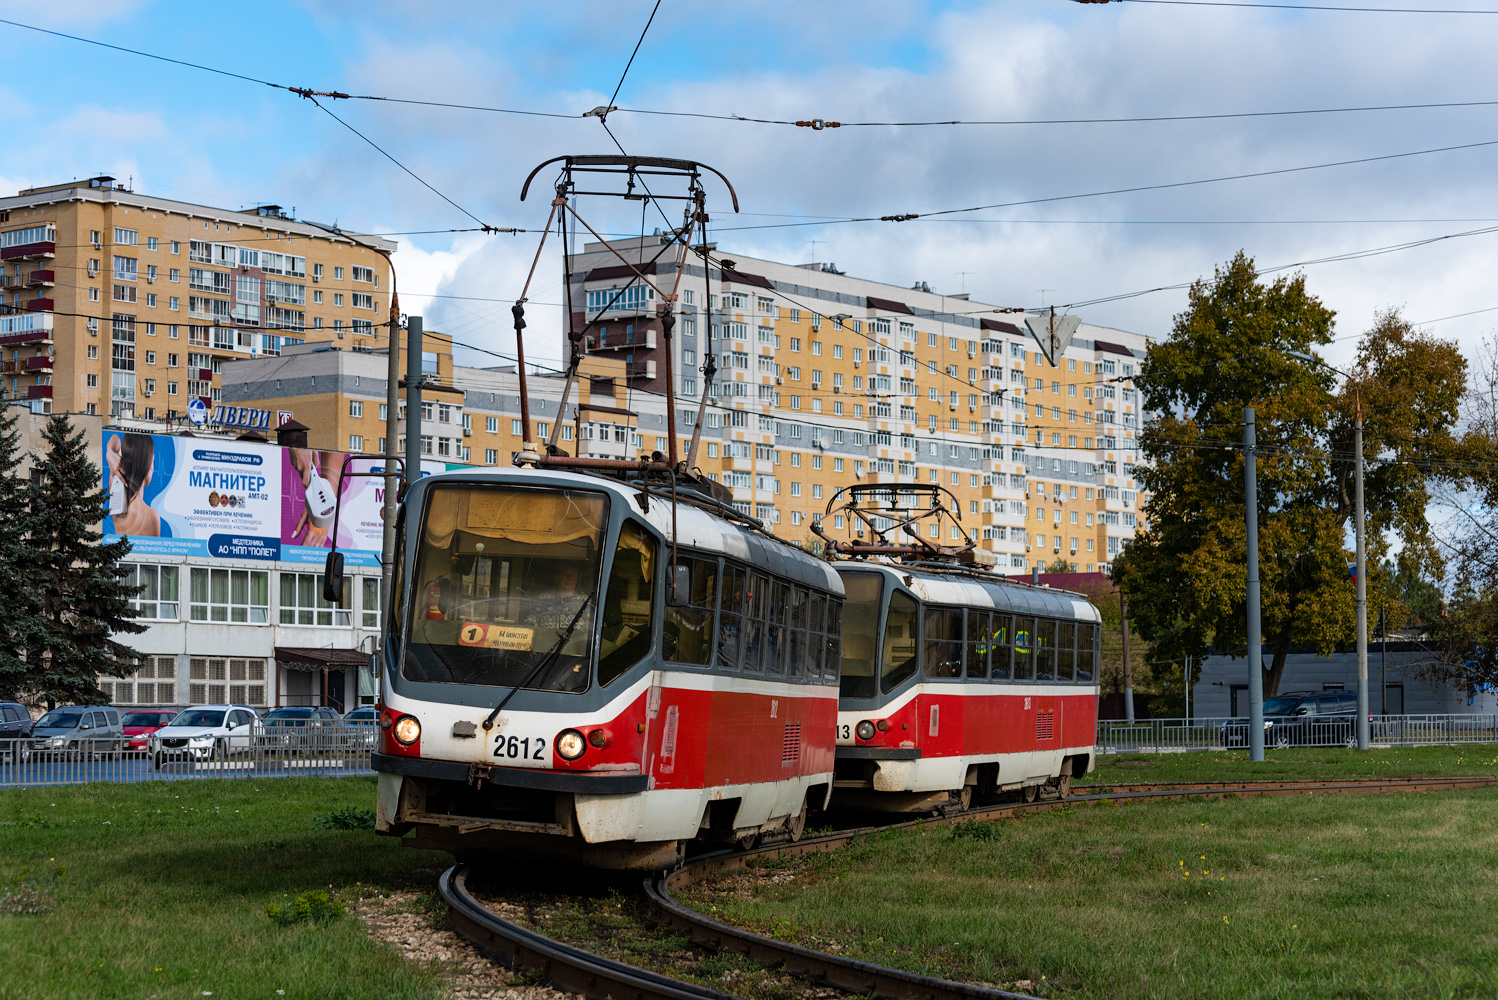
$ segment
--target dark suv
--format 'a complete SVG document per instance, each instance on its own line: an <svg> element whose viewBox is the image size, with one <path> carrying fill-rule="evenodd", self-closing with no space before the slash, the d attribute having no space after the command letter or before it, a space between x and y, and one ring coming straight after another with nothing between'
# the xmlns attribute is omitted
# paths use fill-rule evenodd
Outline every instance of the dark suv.
<svg viewBox="0 0 1498 1000"><path fill-rule="evenodd" d="M1291 692L1264 700L1263 713L1266 746L1282 748L1293 746L1354 746L1356 741L1357 694L1352 691L1330 690L1317 692ZM1221 745L1229 747L1248 746L1249 720L1245 718L1224 720L1221 729Z"/></svg>
<svg viewBox="0 0 1498 1000"><path fill-rule="evenodd" d="M284 707L273 709L263 716L267 735L272 742L290 746L312 746L326 747L335 743L342 735L342 719L334 708L323 706L310 707Z"/></svg>
<svg viewBox="0 0 1498 1000"><path fill-rule="evenodd" d="M33 721L29 712L22 704L11 702L0 702L0 741L29 737L32 731Z"/></svg>

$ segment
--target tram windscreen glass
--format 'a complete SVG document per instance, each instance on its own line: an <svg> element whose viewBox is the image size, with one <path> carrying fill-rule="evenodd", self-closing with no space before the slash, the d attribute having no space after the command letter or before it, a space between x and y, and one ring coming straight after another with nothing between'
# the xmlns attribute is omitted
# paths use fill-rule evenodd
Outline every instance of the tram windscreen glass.
<svg viewBox="0 0 1498 1000"><path fill-rule="evenodd" d="M842 647L840 681L840 696L853 698L873 698L876 693L877 644L881 607L881 576L875 572L843 573L846 595L843 605Z"/></svg>
<svg viewBox="0 0 1498 1000"><path fill-rule="evenodd" d="M434 485L418 531L416 563L410 577L411 605L410 627L402 673L409 680L579 692L587 687L598 595L600 558L607 521L607 500L601 495L582 491Z"/></svg>
<svg viewBox="0 0 1498 1000"><path fill-rule="evenodd" d="M918 672L920 659L918 637L919 607L915 599L898 590L891 595L884 633L882 651L881 689L885 692L891 691Z"/></svg>

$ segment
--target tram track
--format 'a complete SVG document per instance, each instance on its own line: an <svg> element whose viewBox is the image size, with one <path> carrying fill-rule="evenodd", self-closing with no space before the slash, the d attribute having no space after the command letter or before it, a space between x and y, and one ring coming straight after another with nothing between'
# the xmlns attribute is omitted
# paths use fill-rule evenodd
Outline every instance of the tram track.
<svg viewBox="0 0 1498 1000"><path fill-rule="evenodd" d="M1073 786L1070 797L978 807L952 815L839 830L803 838L799 842L711 853L694 858L673 871L644 880L645 902L660 924L687 937L698 948L743 956L753 962L782 969L791 976L847 994L903 1000L1035 1000L1031 995L906 972L783 941L719 921L676 900L673 890L761 862L836 850L873 834L916 827L943 827L968 822L996 822L1065 807L1139 804L1195 798L1238 798L1330 794L1389 794L1498 787L1498 776L1317 780L1127 783ZM437 886L455 931L515 971L537 976L554 988L601 1000L739 1000L738 996L609 958L554 939L504 917L480 901L469 884L472 866L458 863L443 873Z"/></svg>

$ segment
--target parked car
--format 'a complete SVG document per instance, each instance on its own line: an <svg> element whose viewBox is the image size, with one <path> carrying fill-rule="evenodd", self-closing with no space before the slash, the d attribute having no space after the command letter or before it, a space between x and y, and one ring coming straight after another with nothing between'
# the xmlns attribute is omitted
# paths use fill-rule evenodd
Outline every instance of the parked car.
<svg viewBox="0 0 1498 1000"><path fill-rule="evenodd" d="M83 705L57 708L45 714L33 724L31 738L23 745L22 760L53 758L85 759L91 756L107 754L117 758L123 753L124 733L119 712L112 707L99 705Z"/></svg>
<svg viewBox="0 0 1498 1000"><path fill-rule="evenodd" d="M264 738L264 724L255 710L249 706L221 704L191 707L183 710L166 726L151 734L148 740L148 751L154 767L159 769L171 760L189 760L224 759L230 755L248 751Z"/></svg>
<svg viewBox="0 0 1498 1000"><path fill-rule="evenodd" d="M25 738L31 735L33 723L30 713L23 705L13 702L0 702L0 741Z"/></svg>
<svg viewBox="0 0 1498 1000"><path fill-rule="evenodd" d="M373 706L364 706L352 710L343 717L344 723L354 735L354 741L357 746L372 747L376 744L377 727L379 719L379 710Z"/></svg>
<svg viewBox="0 0 1498 1000"><path fill-rule="evenodd" d="M341 733L341 720L336 710L325 706L308 707L280 707L267 712L264 718L268 742L291 746L321 746L335 742Z"/></svg>
<svg viewBox="0 0 1498 1000"><path fill-rule="evenodd" d="M136 752L144 752L147 748L150 734L168 725L180 712L176 709L135 709L124 711L122 719L127 751Z"/></svg>
<svg viewBox="0 0 1498 1000"><path fill-rule="evenodd" d="M1357 696L1355 692L1334 690L1314 692L1291 692L1264 700L1263 713L1266 746L1281 748L1293 746L1353 746L1356 742ZM1245 718L1224 720L1221 727L1221 745L1226 746L1248 746L1249 720Z"/></svg>

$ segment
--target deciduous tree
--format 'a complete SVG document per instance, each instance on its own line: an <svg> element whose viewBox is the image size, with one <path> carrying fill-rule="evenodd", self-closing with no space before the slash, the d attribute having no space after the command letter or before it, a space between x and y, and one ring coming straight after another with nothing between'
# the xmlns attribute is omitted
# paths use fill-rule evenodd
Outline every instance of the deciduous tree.
<svg viewBox="0 0 1498 1000"><path fill-rule="evenodd" d="M1307 290L1302 274L1261 281L1251 259L1242 253L1191 288L1187 309L1176 317L1171 338L1151 347L1137 379L1149 417L1141 435L1140 486L1148 496L1145 525L1113 566L1129 593L1131 617L1160 657L1202 656L1211 648L1243 655L1246 647L1246 578L1243 408L1256 410L1262 635L1270 654L1265 692L1276 692L1290 648L1308 645L1325 654L1354 640L1355 596L1348 569L1353 499L1352 424L1359 401L1364 415L1365 491L1370 592L1386 583L1378 566L1394 535L1415 572L1439 567L1441 558L1425 515L1433 482L1453 475L1447 461L1464 447L1453 433L1466 383L1466 364L1455 345L1416 331L1395 312L1382 313L1360 342L1349 381L1294 357L1332 342L1335 314Z"/></svg>

